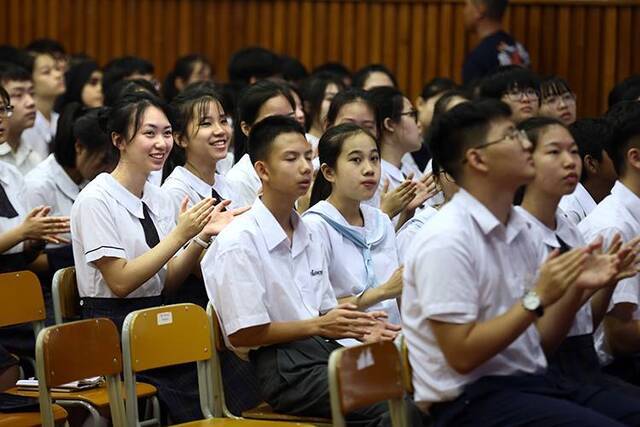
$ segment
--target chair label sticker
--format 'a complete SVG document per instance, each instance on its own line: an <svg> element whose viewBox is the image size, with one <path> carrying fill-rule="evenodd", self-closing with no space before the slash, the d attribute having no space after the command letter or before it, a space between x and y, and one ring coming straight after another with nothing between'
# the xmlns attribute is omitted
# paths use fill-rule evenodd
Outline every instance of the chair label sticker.
<svg viewBox="0 0 640 427"><path fill-rule="evenodd" d="M172 313L170 312L163 312L157 314L157 324L160 325L164 325L173 323Z"/></svg>
<svg viewBox="0 0 640 427"><path fill-rule="evenodd" d="M357 368L358 370L362 370L374 365L375 363L372 353L371 349L370 348L366 348L359 356L357 360Z"/></svg>

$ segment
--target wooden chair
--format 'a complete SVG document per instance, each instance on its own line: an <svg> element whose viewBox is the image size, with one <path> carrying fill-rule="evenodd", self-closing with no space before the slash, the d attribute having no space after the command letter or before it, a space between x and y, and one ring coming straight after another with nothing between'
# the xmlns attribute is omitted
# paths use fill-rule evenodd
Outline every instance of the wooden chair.
<svg viewBox="0 0 640 427"><path fill-rule="evenodd" d="M54 425L50 388L89 377L104 376L106 380L112 422L114 427L125 427L125 413L120 376L122 369L122 362L118 331L111 320L102 318L78 321L46 328L38 335L36 343L36 363L39 382L39 399L43 426L49 427Z"/></svg>
<svg viewBox="0 0 640 427"><path fill-rule="evenodd" d="M0 427L39 427L42 425L42 421L40 412L19 412L17 413L0 413ZM53 403L52 408L53 416L55 425L64 425L66 422L68 414L64 408Z"/></svg>
<svg viewBox="0 0 640 427"><path fill-rule="evenodd" d="M206 420L182 424L186 426L225 426L290 427L292 425L283 423L215 418L211 403L213 392L211 383L207 378L210 368L213 344L211 340L212 335L206 313L202 308L194 304L177 304L140 310L131 313L126 317L123 327L122 339L124 356L125 386L127 397L126 413L129 427L138 424L137 413L137 402L134 397L134 387L136 372L197 361L200 406Z"/></svg>
<svg viewBox="0 0 640 427"><path fill-rule="evenodd" d="M79 296L75 272L75 267L68 267L55 272L52 283L52 291L55 324L61 324L66 321L80 320L81 316L80 298Z"/></svg>
<svg viewBox="0 0 640 427"><path fill-rule="evenodd" d="M399 338L397 341L397 346L400 353L402 369L402 373L404 385L406 390L408 394L413 395L414 393L413 385L412 380L412 369L410 364L409 355L409 351L406 339L403 334L400 334Z"/></svg>
<svg viewBox="0 0 640 427"><path fill-rule="evenodd" d="M252 409L243 412L241 417L234 415L228 408L226 404L222 379L222 372L219 354L227 349L222 334L217 315L213 306L210 302L207 307L207 315L209 319L213 342L215 350L212 355L211 372L208 377L212 382L213 398L211 404L217 416L223 416L232 419L267 420L286 422L297 422L311 424L318 426L332 426L331 420L322 418L297 416L277 413L265 402Z"/></svg>
<svg viewBox="0 0 640 427"><path fill-rule="evenodd" d="M334 351L331 355L329 361L329 377L333 425L339 427L346 426L344 415L356 410L385 400L389 401L390 412L393 426L398 427L407 425L406 407L404 401L404 389L399 354L393 342L378 342L349 348L342 348Z"/></svg>

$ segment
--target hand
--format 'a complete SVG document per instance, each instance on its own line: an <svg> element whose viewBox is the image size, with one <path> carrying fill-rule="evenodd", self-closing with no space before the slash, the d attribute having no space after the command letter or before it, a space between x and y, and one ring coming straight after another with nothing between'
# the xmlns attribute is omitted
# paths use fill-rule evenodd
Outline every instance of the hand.
<svg viewBox="0 0 640 427"><path fill-rule="evenodd" d="M186 242L201 232L210 219L211 214L214 209L214 199L210 198L206 198L188 209L187 208L189 201L186 195L181 204L179 217L174 232L178 233L182 241Z"/></svg>
<svg viewBox="0 0 640 427"><path fill-rule="evenodd" d="M386 320L379 319L376 323L371 329L369 333L364 336L362 340L363 342L368 343L383 341L393 341L397 337L401 330L401 326L387 322Z"/></svg>
<svg viewBox="0 0 640 427"><path fill-rule="evenodd" d="M414 197L408 205L407 204L406 210L413 212L416 209L420 207L429 199L437 194L439 190L437 187L436 182L434 176L430 173L423 176L416 184L416 193Z"/></svg>
<svg viewBox="0 0 640 427"><path fill-rule="evenodd" d="M401 266L396 269L388 280L382 285L378 288L384 288L385 294L388 298L394 298L400 296L402 292L403 284L403 276L404 266Z"/></svg>
<svg viewBox="0 0 640 427"><path fill-rule="evenodd" d="M381 200L380 209L391 218L395 217L397 215L402 211L407 208L408 204L413 200L416 194L416 183L408 179L404 181L397 187L393 190L389 191L389 180L385 179L381 193Z"/></svg>
<svg viewBox="0 0 640 427"><path fill-rule="evenodd" d="M602 250L603 241L602 237L598 237L584 249L588 255L584 265L583 270L576 280L575 284L578 288L585 289L597 289L611 285L613 280L618 272L619 262L618 255L609 253L603 255ZM609 250L613 251L618 245L615 235ZM627 250L620 256L626 256Z"/></svg>
<svg viewBox="0 0 640 427"><path fill-rule="evenodd" d="M30 211L23 222L19 227L22 240L41 240L50 243L58 244L63 243L69 243L69 240L57 235L70 232L70 226L69 217L51 217L47 216L52 208L45 206L39 206Z"/></svg>
<svg viewBox="0 0 640 427"><path fill-rule="evenodd" d="M533 290L537 293L541 300L543 307L551 305L563 296L569 286L573 284L583 270L587 255L587 249L583 248L577 248L560 255L557 249L551 252L540 268L537 282Z"/></svg>
<svg viewBox="0 0 640 427"><path fill-rule="evenodd" d="M363 339L378 322L375 313L368 313L357 311L357 307L353 304L340 304L335 308L331 310L324 315L317 318L318 335L329 338L337 339L348 338Z"/></svg>
<svg viewBox="0 0 640 427"><path fill-rule="evenodd" d="M201 233L201 238L206 241L208 240L213 236L217 235L230 223L239 215L249 210L251 207L249 206L232 210L224 210L232 201L226 200L216 205L211 213L209 221L204 227Z"/></svg>
<svg viewBox="0 0 640 427"><path fill-rule="evenodd" d="M619 271L612 283L614 286L618 281L635 276L639 271L640 259L639 255L640 251L640 236L633 239L623 246L620 234L616 233L611 242L607 251L608 254L617 255L620 262L619 267Z"/></svg>

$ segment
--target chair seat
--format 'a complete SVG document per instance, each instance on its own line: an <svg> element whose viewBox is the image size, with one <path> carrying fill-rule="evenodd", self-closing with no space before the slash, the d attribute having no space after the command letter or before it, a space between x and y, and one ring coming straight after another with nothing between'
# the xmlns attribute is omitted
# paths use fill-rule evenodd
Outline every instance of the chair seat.
<svg viewBox="0 0 640 427"><path fill-rule="evenodd" d="M78 392L52 392L51 397L53 401L82 401L90 404L98 409L108 409L109 404L108 394L106 384L102 386ZM136 391L138 398L149 397L155 395L157 391L155 387L149 384L143 383L136 383ZM24 396L38 398L38 391L31 391L19 390L16 386L6 391L8 393ZM123 387L123 395L124 393L124 385Z"/></svg>
<svg viewBox="0 0 640 427"><path fill-rule="evenodd" d="M0 413L0 427L36 427L41 426L41 417L39 412L19 412L17 413ZM64 422L68 415L64 408L54 404L53 409L54 419L57 424Z"/></svg>
<svg viewBox="0 0 640 427"><path fill-rule="evenodd" d="M313 424L296 423L286 422L263 421L251 420L220 418L216 418L212 419L207 419L175 425L173 427L205 427L209 426L214 427L249 427L247 426L256 427L291 427L295 426L304 427L313 427Z"/></svg>
<svg viewBox="0 0 640 427"><path fill-rule="evenodd" d="M282 414L274 412L270 405L264 402L254 408L243 412L241 417L256 420L268 420L275 421L294 422L318 424L332 425L331 419L315 417L298 416L294 415Z"/></svg>

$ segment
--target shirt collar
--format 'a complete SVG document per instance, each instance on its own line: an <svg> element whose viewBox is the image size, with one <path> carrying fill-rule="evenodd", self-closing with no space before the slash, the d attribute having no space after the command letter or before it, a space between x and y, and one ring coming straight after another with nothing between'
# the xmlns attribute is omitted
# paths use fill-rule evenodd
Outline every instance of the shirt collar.
<svg viewBox="0 0 640 427"><path fill-rule="evenodd" d="M283 243L288 244L288 237L269 209L265 206L260 198L257 198L250 211L255 218L259 228L266 241L267 247L270 252ZM298 213L292 209L291 213L291 217L294 229L292 240L291 251L292 256L294 257L301 253L310 242L310 232L305 226Z"/></svg>
<svg viewBox="0 0 640 427"><path fill-rule="evenodd" d="M75 200L79 192L80 188L69 176L59 163L58 163L53 154L50 154L46 161L50 164L51 169L53 173L53 178L56 185L60 190L65 195L72 200Z"/></svg>
<svg viewBox="0 0 640 427"><path fill-rule="evenodd" d="M201 198L211 197L212 193L210 185L198 177L182 166L177 166L172 173L173 177L195 191Z"/></svg>
<svg viewBox="0 0 640 427"><path fill-rule="evenodd" d="M260 179L257 174L251 161L249 154L244 154L238 162L239 166L244 170L249 178L253 181L259 184L261 183Z"/></svg>
<svg viewBox="0 0 640 427"><path fill-rule="evenodd" d="M26 161L30 154L33 150L23 138L21 141L15 154L8 143L0 144L0 156L9 156L13 158L17 166L21 165Z"/></svg>
<svg viewBox="0 0 640 427"><path fill-rule="evenodd" d="M12 179L12 175L10 169L14 167L13 166L6 162L4 162L0 160L0 182L5 186L3 187L7 187L11 186L16 184L14 183ZM0 146L1 146L5 144L1 144Z"/></svg>
<svg viewBox="0 0 640 427"><path fill-rule="evenodd" d="M620 181L618 179L611 190L611 194L615 196L622 204L626 208L629 213L636 221L640 223L640 198Z"/></svg>
<svg viewBox="0 0 640 427"><path fill-rule="evenodd" d="M574 195L577 201L582 208L585 214L590 213L598 205L594 200L590 194L582 184L579 183L574 191Z"/></svg>
<svg viewBox="0 0 640 427"><path fill-rule="evenodd" d="M153 191L153 185L146 181L143 191L143 197L140 199L128 190L111 175L107 173L101 174L107 192L123 206L133 215L140 219L144 219L144 213L142 203L143 202L147 205L150 211L156 215L158 215L160 206L158 206L157 201L152 195Z"/></svg>
<svg viewBox="0 0 640 427"><path fill-rule="evenodd" d="M364 229L367 237L367 241L378 241L383 237L386 230L378 217L381 213L377 208L373 208L363 203L362 203L360 207L364 222ZM322 200L307 210L310 212L319 212L327 216L340 224L354 229L359 228L349 224L335 206L325 200Z"/></svg>
<svg viewBox="0 0 640 427"><path fill-rule="evenodd" d="M568 224L564 218L562 211L558 209L555 214L556 224L556 228L554 231L548 227L537 218L525 209L521 207L516 207L515 210L538 228L542 236L542 240L545 245L552 248L560 248L560 244L556 236L566 236Z"/></svg>
<svg viewBox="0 0 640 427"><path fill-rule="evenodd" d="M391 177L394 181L399 182L403 182L405 179L405 177L401 170L394 165L387 161L383 159L381 161L381 165L383 173Z"/></svg>

